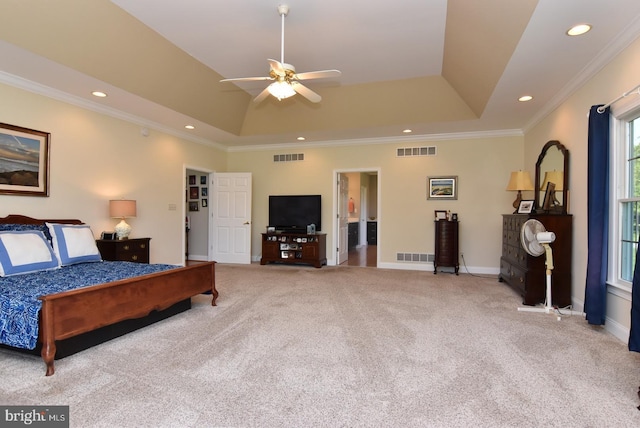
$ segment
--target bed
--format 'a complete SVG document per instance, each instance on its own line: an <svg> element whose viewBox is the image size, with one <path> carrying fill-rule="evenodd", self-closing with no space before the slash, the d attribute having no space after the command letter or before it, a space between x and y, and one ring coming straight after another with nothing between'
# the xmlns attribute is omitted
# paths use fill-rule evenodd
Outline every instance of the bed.
<svg viewBox="0 0 640 428"><path fill-rule="evenodd" d="M45 282L39 278L58 276L70 269L88 269L90 265L114 272L123 272L122 265L147 269L153 272L102 283L89 283L77 288L38 296L37 338L30 343L36 342L46 366L46 376L54 375L57 343L111 326L134 320L142 320L160 311L166 311L187 300L198 294L211 293L213 307L219 294L215 287L215 262L207 262L185 267L166 265L145 265L128 262L82 262L82 255L78 262L57 268L43 269L37 272L12 274L6 267L0 273L5 284L13 279L35 283ZM0 219L0 230L18 230L1 235L9 243L10 233L35 235L37 231L63 227L67 230L85 232L82 221L75 219L42 220L19 215L11 215ZM4 295L0 295L3 300L3 316L8 307L19 305ZM48 236L44 237L56 249L56 235ZM2 254L4 241L0 241L0 258ZM89 276L81 270L76 276ZM0 260L0 270L4 261Z"/></svg>

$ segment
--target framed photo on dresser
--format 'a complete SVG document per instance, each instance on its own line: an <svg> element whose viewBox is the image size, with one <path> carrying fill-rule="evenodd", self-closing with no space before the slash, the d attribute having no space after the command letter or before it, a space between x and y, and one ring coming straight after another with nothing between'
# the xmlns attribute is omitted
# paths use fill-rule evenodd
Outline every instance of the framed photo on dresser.
<svg viewBox="0 0 640 428"><path fill-rule="evenodd" d="M520 214L524 214L522 213L528 214L532 212L534 204L534 200L521 200L517 212Z"/></svg>

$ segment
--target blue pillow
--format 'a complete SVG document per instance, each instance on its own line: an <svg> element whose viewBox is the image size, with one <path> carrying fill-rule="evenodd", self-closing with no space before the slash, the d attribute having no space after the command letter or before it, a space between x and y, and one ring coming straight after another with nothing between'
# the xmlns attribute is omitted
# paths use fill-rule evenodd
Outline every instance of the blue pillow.
<svg viewBox="0 0 640 428"><path fill-rule="evenodd" d="M103 261L96 244L92 231L88 225L74 225L66 224L46 223L52 238L52 242L53 250L59 261L61 266L65 266L79 263Z"/></svg>
<svg viewBox="0 0 640 428"><path fill-rule="evenodd" d="M47 228L46 224L32 224L10 223L0 224L0 231L11 231L38 230L43 232L46 239L51 243L51 237Z"/></svg>
<svg viewBox="0 0 640 428"><path fill-rule="evenodd" d="M59 262L47 240L41 231L31 230L26 230L22 231L0 231L0 276L7 276L35 272L43 270L56 269L60 267Z"/></svg>

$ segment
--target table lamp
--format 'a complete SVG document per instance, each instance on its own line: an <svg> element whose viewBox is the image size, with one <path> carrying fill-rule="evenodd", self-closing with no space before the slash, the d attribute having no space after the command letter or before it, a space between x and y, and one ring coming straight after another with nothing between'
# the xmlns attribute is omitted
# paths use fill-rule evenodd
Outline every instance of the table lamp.
<svg viewBox="0 0 640 428"><path fill-rule="evenodd" d="M131 227L125 222L125 218L136 217L137 212L135 200L126 200L109 200L109 209L110 217L115 218L120 218L121 220L119 224L115 228L116 235L119 240L127 239L131 231Z"/></svg>
<svg viewBox="0 0 640 428"><path fill-rule="evenodd" d="M530 191L535 190L530 176L528 172L519 170L511 173L509 182L507 186L506 190L511 191L517 191L517 196L513 204L514 209L516 214L522 199L522 191Z"/></svg>

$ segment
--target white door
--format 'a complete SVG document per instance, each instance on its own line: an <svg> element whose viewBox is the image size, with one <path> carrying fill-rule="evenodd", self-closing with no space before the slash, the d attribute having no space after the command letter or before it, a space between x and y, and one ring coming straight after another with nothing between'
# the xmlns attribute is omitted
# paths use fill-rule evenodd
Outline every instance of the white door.
<svg viewBox="0 0 640 428"><path fill-rule="evenodd" d="M252 192L251 173L214 173L211 185L213 192L211 211L213 225L212 252L213 260L223 263L251 264L251 210Z"/></svg>
<svg viewBox="0 0 640 428"><path fill-rule="evenodd" d="M346 262L348 259L348 191L349 187L348 178L345 174L339 173L338 178L338 238L337 265Z"/></svg>

